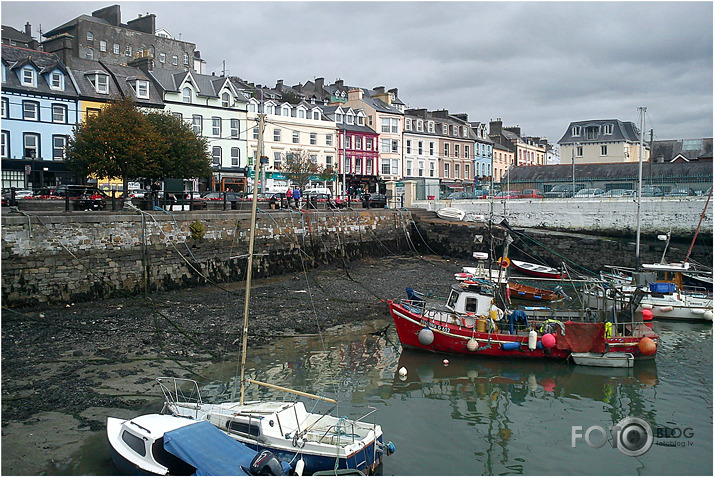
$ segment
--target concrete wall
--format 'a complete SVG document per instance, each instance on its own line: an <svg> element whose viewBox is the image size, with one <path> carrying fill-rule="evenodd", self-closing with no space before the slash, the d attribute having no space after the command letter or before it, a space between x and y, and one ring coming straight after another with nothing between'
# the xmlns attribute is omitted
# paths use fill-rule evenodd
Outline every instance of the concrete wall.
<svg viewBox="0 0 715 478"><path fill-rule="evenodd" d="M40 213L33 215L2 214L2 300L6 306L69 302L205 284L211 281L224 282L245 279L251 214L236 211L216 212L178 212L173 214L103 213L68 214ZM337 213L327 211L258 213L254 266L254 277L263 277L369 255L374 256L398 251L404 248L410 223L409 212L394 210L362 210ZM206 230L203 240L193 239L188 225L198 220Z"/></svg>
<svg viewBox="0 0 715 478"><path fill-rule="evenodd" d="M422 208L432 211L436 211L444 207L454 207L473 213L488 215L492 207L495 215L506 217L512 226L519 227L545 228L563 231L588 232L607 235L633 235L637 227L637 203L631 198L565 198L563 199L524 199L504 201L468 200L414 201L410 207ZM644 234L665 234L672 229L673 236L692 237L705 207L707 197L685 197L683 198L642 198L641 209L641 229ZM701 234L713 234L713 204L711 200L701 226Z"/></svg>

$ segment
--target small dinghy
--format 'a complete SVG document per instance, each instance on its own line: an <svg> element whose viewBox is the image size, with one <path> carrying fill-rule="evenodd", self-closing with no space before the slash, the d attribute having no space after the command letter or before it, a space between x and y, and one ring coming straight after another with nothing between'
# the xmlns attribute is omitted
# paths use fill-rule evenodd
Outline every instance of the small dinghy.
<svg viewBox="0 0 715 478"><path fill-rule="evenodd" d="M438 216L443 219L448 220L462 221L464 218L466 213L460 209L449 207L440 209L436 212Z"/></svg>
<svg viewBox="0 0 715 478"><path fill-rule="evenodd" d="M544 265L531 263L512 259L510 264L517 270L528 275L545 278L559 279L563 279L563 274L560 270Z"/></svg>
<svg viewBox="0 0 715 478"><path fill-rule="evenodd" d="M572 353L571 356L574 362L578 365L601 367L626 368L632 368L634 364L634 356L630 353L617 352L597 353L585 352L587 353Z"/></svg>

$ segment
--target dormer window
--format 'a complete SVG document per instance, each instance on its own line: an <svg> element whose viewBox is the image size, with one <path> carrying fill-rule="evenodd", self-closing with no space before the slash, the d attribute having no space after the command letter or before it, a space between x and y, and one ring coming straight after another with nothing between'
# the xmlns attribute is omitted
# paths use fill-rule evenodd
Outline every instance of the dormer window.
<svg viewBox="0 0 715 478"><path fill-rule="evenodd" d="M191 104L192 102L192 92L191 88L187 87L184 87L182 91L182 100L184 103Z"/></svg>
<svg viewBox="0 0 715 478"><path fill-rule="evenodd" d="M299 109L298 112L298 118L303 119L305 119L305 110L301 109Z"/></svg>
<svg viewBox="0 0 715 478"><path fill-rule="evenodd" d="M336 116L336 123L343 123L343 114L339 113L337 113Z"/></svg>
<svg viewBox="0 0 715 478"><path fill-rule="evenodd" d="M229 107L230 105L230 95L228 92L224 92L222 95L222 107Z"/></svg>
<svg viewBox="0 0 715 478"><path fill-rule="evenodd" d="M64 90L64 77L62 73L54 72L50 74L50 88L53 90Z"/></svg>
<svg viewBox="0 0 715 478"><path fill-rule="evenodd" d="M572 136L580 136L581 134L581 126L574 126L572 129Z"/></svg>
<svg viewBox="0 0 715 478"><path fill-rule="evenodd" d="M28 86L37 87L36 83L35 70L31 68L23 68L21 76L21 82L23 86Z"/></svg>
<svg viewBox="0 0 715 478"><path fill-rule="evenodd" d="M365 120L363 116L358 116L358 125L363 126L364 126L365 122Z"/></svg>
<svg viewBox="0 0 715 478"><path fill-rule="evenodd" d="M428 124L428 132L430 133L434 133L434 122L430 121Z"/></svg>
<svg viewBox="0 0 715 478"><path fill-rule="evenodd" d="M447 135L448 133L448 125L444 124L443 123L442 133L443 135Z"/></svg>
<svg viewBox="0 0 715 478"><path fill-rule="evenodd" d="M109 86L108 75L97 73L88 76L88 78L97 93L105 94L109 94Z"/></svg>
<svg viewBox="0 0 715 478"><path fill-rule="evenodd" d="M354 124L354 115L350 114L349 113L346 117L348 125L349 124Z"/></svg>
<svg viewBox="0 0 715 478"><path fill-rule="evenodd" d="M134 87L137 98L145 99L149 99L149 80L136 80Z"/></svg>
<svg viewBox="0 0 715 478"><path fill-rule="evenodd" d="M282 110L282 115L288 117L290 117L290 109L287 107L283 107Z"/></svg>
<svg viewBox="0 0 715 478"><path fill-rule="evenodd" d="M412 130L412 120L410 119L405 119L405 129L408 130Z"/></svg>
<svg viewBox="0 0 715 478"><path fill-rule="evenodd" d="M423 122L422 120L418 120L417 123L417 131L422 132L423 130Z"/></svg>
<svg viewBox="0 0 715 478"><path fill-rule="evenodd" d="M613 124L606 124L604 125L603 126L603 134L608 135L612 135L613 133Z"/></svg>
<svg viewBox="0 0 715 478"><path fill-rule="evenodd" d="M313 112L313 119L315 120L319 120L320 118L320 112L316 110L316 111Z"/></svg>

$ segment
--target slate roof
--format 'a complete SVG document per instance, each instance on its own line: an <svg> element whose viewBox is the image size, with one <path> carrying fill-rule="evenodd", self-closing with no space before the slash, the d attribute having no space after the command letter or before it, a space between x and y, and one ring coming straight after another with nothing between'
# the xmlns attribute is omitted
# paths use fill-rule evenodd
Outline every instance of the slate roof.
<svg viewBox="0 0 715 478"><path fill-rule="evenodd" d="M70 72L78 89L78 92L81 98L95 100L99 102L105 102L114 99L120 99L121 95L117 85L110 74L109 82L109 94L105 94L97 93L94 87L89 80L87 73L97 72L105 74L109 73L100 61L77 58L73 58Z"/></svg>
<svg viewBox="0 0 715 478"><path fill-rule="evenodd" d="M43 34L43 37L48 38L64 33L68 32L78 24L80 20L85 21L89 21L106 25L110 25L110 23L105 20L101 18L88 15L84 14L69 21L64 24L53 29Z"/></svg>
<svg viewBox="0 0 715 478"><path fill-rule="evenodd" d="M27 35L23 32L16 29L10 26L2 25L2 34L1 32L2 37L11 40L24 43L28 43L34 41L34 40L31 36Z"/></svg>
<svg viewBox="0 0 715 478"><path fill-rule="evenodd" d="M337 130L338 129L377 135L378 133L367 125L349 124L344 122L342 123L336 123ZM348 109L346 107L339 105L333 105L329 106L321 106L324 116L331 121L335 121L335 113L338 108Z"/></svg>
<svg viewBox="0 0 715 478"><path fill-rule="evenodd" d="M199 96L214 98L218 98L220 92L225 82L230 80L226 77L200 74L193 71L186 70L172 69L156 68L148 72L165 91L177 93L181 84L184 82L186 77L190 75L193 79L193 82L197 88Z"/></svg>
<svg viewBox="0 0 715 478"><path fill-rule="evenodd" d="M102 63L105 69L109 71L113 77L117 85L124 96L133 98L136 102L145 106L150 106L162 108L164 105L162 93L152 80L152 78L139 68L119 65L107 64ZM134 80L148 80L150 84L149 91L149 99L137 98L134 90L130 83Z"/></svg>
<svg viewBox="0 0 715 478"><path fill-rule="evenodd" d="M643 178L650 177L651 171L653 177L697 177L712 178L713 171L711 162L696 162L692 163L680 162L673 163L643 163ZM638 162L632 163L615 163L575 164L576 180L597 179L611 179L638 178ZM559 181L569 180L572 176L572 164L529 166L515 167L509 170L510 181L538 182Z"/></svg>
<svg viewBox="0 0 715 478"><path fill-rule="evenodd" d="M18 47L2 45L2 60L9 70L7 76L6 81L3 85L3 89L19 91L30 91L54 96L69 97L76 97L77 93L69 77L68 70L58 57L54 54ZM13 71L28 64L33 65L39 74L37 82L37 87L30 87L21 84L17 74ZM65 91L52 90L43 75L58 69L65 74Z"/></svg>
<svg viewBox="0 0 715 478"><path fill-rule="evenodd" d="M591 120L571 122L566 132L558 142L558 144L588 143L591 142L639 142L639 130L633 122L625 122L615 119L606 119L604 120ZM590 126L599 126L599 133L594 139L586 139L585 129ZM605 124L613 124L613 130L612 134L603 134ZM574 126L581 126L582 130L580 136L572 136Z"/></svg>
<svg viewBox="0 0 715 478"><path fill-rule="evenodd" d="M672 140L658 141L654 142L651 156L655 162L662 158L664 162L669 162L681 155L689 161L708 160L712 160L713 154L713 138L705 138L700 140Z"/></svg>
<svg viewBox="0 0 715 478"><path fill-rule="evenodd" d="M384 113L402 115L402 113L396 108L386 103L381 100L371 97L372 91L365 88L361 88L363 91L363 96L362 101L369 105L377 111ZM349 90L354 88L352 87L348 87Z"/></svg>

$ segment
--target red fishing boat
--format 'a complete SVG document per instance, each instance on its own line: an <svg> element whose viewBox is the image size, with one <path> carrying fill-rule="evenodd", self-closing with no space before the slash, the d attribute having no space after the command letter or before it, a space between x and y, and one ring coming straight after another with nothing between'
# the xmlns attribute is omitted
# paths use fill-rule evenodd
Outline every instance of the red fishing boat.
<svg viewBox="0 0 715 478"><path fill-rule="evenodd" d="M400 341L404 347L426 350L432 352L467 355L481 355L503 357L568 359L572 353L586 353L605 354L609 352L632 353L636 360L653 358L657 350L658 336L641 321L625 320L622 314L615 315L614 309L603 308L601 312L592 310L552 310L540 307L532 307L505 313L494 304L495 292L493 285L487 280L474 280L452 286L446 304L435 304L427 302L410 289L408 299L388 302Z"/></svg>

